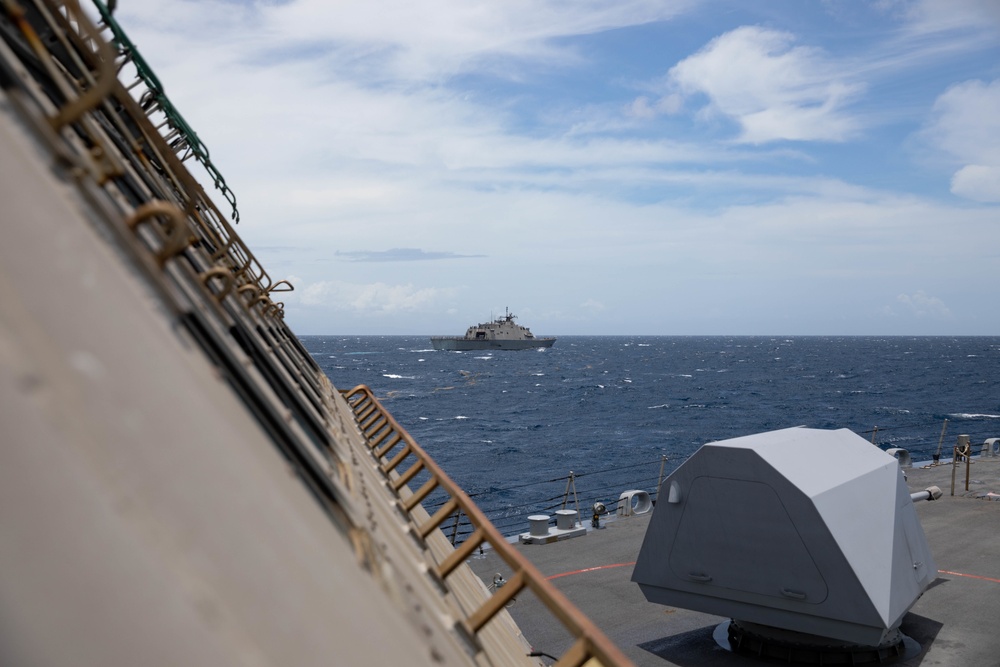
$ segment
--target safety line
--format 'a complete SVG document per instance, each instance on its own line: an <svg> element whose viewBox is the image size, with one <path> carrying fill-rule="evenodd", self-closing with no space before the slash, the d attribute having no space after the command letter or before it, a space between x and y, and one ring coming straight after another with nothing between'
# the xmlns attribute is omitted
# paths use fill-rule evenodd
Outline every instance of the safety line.
<svg viewBox="0 0 1000 667"><path fill-rule="evenodd" d="M944 570L938 570L939 573L962 577L978 579L988 581L995 583L1000 583L1000 579L993 578L979 575L968 574Z"/></svg>
<svg viewBox="0 0 1000 667"><path fill-rule="evenodd" d="M567 576L600 570L622 567L635 565L635 561L629 562L605 565L586 568L566 572L549 576L545 579L551 580Z"/></svg>

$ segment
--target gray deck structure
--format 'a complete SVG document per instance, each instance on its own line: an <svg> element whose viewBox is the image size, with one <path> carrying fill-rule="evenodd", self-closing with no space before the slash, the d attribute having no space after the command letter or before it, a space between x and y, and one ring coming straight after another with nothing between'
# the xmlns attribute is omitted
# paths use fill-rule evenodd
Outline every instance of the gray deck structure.
<svg viewBox="0 0 1000 667"><path fill-rule="evenodd" d="M952 465L908 468L908 486L913 493L937 484L945 493L940 500L914 504L939 571L928 589L903 618L900 630L920 645L919 653L892 664L908 667L967 665L1000 666L1000 502L977 498L989 492L1000 492L1000 458L974 459L970 467L970 490L966 493L964 463L957 469L955 496L950 495ZM545 545L523 545L518 548L574 602L598 624L637 666L730 667L777 663L737 655L718 646L712 634L727 618L676 607L667 607L647 602L637 585L630 580L651 514L615 520L583 537ZM539 605L529 596L519 598L509 609L535 650L558 656L567 639L541 617ZM508 576L502 564L489 552L471 560L472 568L489 583L496 572Z"/></svg>
<svg viewBox="0 0 1000 667"><path fill-rule="evenodd" d="M666 479L632 576L649 601L719 614L748 622L870 646L899 641L896 629L903 615L932 581L937 573L896 459L850 431L791 428L706 444Z"/></svg>

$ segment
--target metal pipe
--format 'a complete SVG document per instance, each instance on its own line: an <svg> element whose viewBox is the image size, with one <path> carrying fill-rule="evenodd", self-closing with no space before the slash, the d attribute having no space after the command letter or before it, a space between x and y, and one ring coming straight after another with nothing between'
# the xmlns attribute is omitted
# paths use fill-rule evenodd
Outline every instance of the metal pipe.
<svg viewBox="0 0 1000 667"><path fill-rule="evenodd" d="M911 501L916 502L924 500L931 501L939 499L942 495L942 492L940 488L936 486L932 486L922 491L910 494Z"/></svg>

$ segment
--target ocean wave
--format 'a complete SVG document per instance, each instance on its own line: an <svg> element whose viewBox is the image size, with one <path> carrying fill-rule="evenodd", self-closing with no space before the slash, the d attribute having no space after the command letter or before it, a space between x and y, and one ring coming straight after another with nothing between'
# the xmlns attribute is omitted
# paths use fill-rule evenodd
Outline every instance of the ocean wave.
<svg viewBox="0 0 1000 667"><path fill-rule="evenodd" d="M1000 419L1000 415L984 413L954 413L948 416L955 419Z"/></svg>
<svg viewBox="0 0 1000 667"><path fill-rule="evenodd" d="M392 379L416 379L416 376L406 376L395 374L382 374L384 377Z"/></svg>
<svg viewBox="0 0 1000 667"><path fill-rule="evenodd" d="M394 390L391 412L423 447L441 456L450 476L465 489L509 485L509 480L552 479L569 471L602 471L624 455L638 463L650 460L648 478L657 478L663 453L669 455L673 470L702 444L803 423L816 429L850 428L870 441L872 425L879 424L876 445L906 447L915 461L930 459L938 444L944 418L951 419L945 440L948 450L956 432L969 434L978 452L983 439L1000 435L1000 407L996 399L1000 366L1000 337L990 339L995 352L974 338L958 344L932 337L913 342L897 340L804 338L776 349L782 338L721 340L692 337L666 339L637 351L637 339L624 349L620 338L567 339L557 343L543 360L526 354L496 353L488 365L470 358L489 353L411 353L427 342L372 337L324 346L319 338L304 341L337 387L367 384L381 397ZM594 497L604 495L600 488L640 488L636 470L596 474L579 480L582 501L591 494L582 484L591 483ZM505 500L517 505L562 493L566 480L547 486L511 490ZM381 352L381 357L345 356L345 350ZM406 381L382 375L416 376ZM956 365L962 366L956 382Z"/></svg>

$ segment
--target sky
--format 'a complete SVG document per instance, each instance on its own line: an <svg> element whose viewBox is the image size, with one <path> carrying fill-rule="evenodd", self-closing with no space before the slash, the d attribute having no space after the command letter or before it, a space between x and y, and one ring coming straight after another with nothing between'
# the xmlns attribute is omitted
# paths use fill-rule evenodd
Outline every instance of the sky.
<svg viewBox="0 0 1000 667"><path fill-rule="evenodd" d="M337 0L249 1L119 0L116 17L155 71L170 99L198 134L239 201L239 233L275 280L289 279L296 290L281 295L289 325L298 334L462 334L469 325L511 311L537 335L1000 335L1000 0L609 0Z"/></svg>

